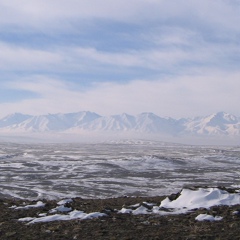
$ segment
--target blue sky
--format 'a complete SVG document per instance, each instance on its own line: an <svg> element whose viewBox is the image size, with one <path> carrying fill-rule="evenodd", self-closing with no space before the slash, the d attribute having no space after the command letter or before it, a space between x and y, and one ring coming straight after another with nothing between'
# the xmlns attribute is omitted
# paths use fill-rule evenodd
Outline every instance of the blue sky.
<svg viewBox="0 0 240 240"><path fill-rule="evenodd" d="M0 116L4 116L14 112L19 112L31 114L40 114L89 110L104 115L123 113L137 114L143 112L153 112L161 116L182 117L204 115L220 111L225 111L240 116L239 100L240 78L240 0L127 0L90 0L86 1L80 0L22 0L21 4L16 0L6 1L0 0Z"/></svg>

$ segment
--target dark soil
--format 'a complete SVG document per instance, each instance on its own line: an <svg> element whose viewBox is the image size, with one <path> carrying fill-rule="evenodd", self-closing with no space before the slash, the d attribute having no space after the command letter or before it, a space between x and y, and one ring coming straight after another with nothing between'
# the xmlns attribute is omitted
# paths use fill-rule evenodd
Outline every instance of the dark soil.
<svg viewBox="0 0 240 240"><path fill-rule="evenodd" d="M87 199L75 198L72 203L67 204L74 209L81 210L87 213L94 212L105 212L108 216L90 220L81 220L61 221L42 223L38 223L27 225L26 222L20 222L16 220L25 217L35 217L40 213L46 213L51 209L56 207L56 201L43 200L46 204L44 208L22 209L17 210L10 208L13 205L34 204L35 202L12 199L0 199L0 240L8 239L15 240L35 240L80 239L100 239L117 239L124 240L137 239L137 240L170 239L240 239L240 214L233 214L234 211L240 210L240 205L232 206L216 206L209 209L199 209L187 214L165 216L155 215L142 215L120 214L115 211L115 209L120 210L124 205L127 206L145 201L158 204L166 197L136 197L132 198L124 197L119 198L105 199ZM205 221L200 223L194 219L201 213L222 216L224 220L212 222Z"/></svg>

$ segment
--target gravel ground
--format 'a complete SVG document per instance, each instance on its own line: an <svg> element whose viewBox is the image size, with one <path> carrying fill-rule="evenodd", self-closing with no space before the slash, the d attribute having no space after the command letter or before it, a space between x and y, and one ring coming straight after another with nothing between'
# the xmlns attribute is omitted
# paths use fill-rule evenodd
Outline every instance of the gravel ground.
<svg viewBox="0 0 240 240"><path fill-rule="evenodd" d="M34 204L37 202L25 200L11 199L4 198L0 199L0 239L23 240L78 239L113 239L119 239L123 240L132 239L144 240L159 239L240 239L240 214L233 214L233 211L240 211L240 205L230 206L216 206L209 209L198 209L190 213L186 214L162 216L158 215L141 215L121 214L117 213L116 209L120 210L124 206L128 206L143 202L152 202L158 204L166 197L135 197L133 198L125 197L120 198L104 199L87 199L75 198L72 203L68 203L67 206L87 213L94 212L105 212L107 216L95 219L87 220L81 220L59 221L42 223L38 223L27 225L26 222L19 222L18 219L25 217L35 217L40 213L47 213L56 206L56 201L42 200L46 205L41 208L21 209L17 210L9 207L15 205L19 206L25 204ZM215 216L222 216L224 220L213 222L206 221L200 222L195 220L196 216L201 213L206 213Z"/></svg>

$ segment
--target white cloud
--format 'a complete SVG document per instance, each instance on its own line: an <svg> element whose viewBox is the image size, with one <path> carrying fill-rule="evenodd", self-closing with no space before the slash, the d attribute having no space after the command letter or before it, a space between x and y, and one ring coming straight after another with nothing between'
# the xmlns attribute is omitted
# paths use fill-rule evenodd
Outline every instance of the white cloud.
<svg viewBox="0 0 240 240"><path fill-rule="evenodd" d="M8 44L1 42L0 43L0 53L1 51L0 60L0 70L8 70L12 71L19 70L42 70L43 68L48 69L49 69L54 65L62 61L62 56L56 53L43 50L33 49L20 47L15 45Z"/></svg>
<svg viewBox="0 0 240 240"><path fill-rule="evenodd" d="M14 102L14 95L11 103L0 104L2 114L18 111L40 114L50 112L65 112L83 110L97 111L101 114L110 114L123 112L136 113L144 111L151 111L160 115L177 116L193 116L223 110L240 115L237 104L239 100L237 91L239 87L239 61L240 51L238 42L240 29L237 23L240 22L240 1L228 0L217 0L213 1L205 0L134 0L130 1L118 0L91 0L87 1L79 0L22 0L20 5L18 0L6 1L0 0L0 27L4 33L0 43L0 73L7 76L11 85L7 86L16 90L27 90L37 94L38 98ZM81 80L88 82L94 87L84 91L77 91L81 86ZM112 81L123 78L128 79L128 83L120 84ZM20 71L25 78L16 80L18 76L10 74ZM105 78L105 83L93 84L94 76L98 82ZM146 80L133 80L143 73ZM106 31L110 31L109 35L101 35L102 28ZM121 27L132 26L118 31L115 26ZM43 36L43 43L39 40L35 41L38 36ZM124 23L123 25L114 25L116 21ZM53 73L56 79L48 78ZM34 77L34 72L42 76ZM165 79L161 78L162 74L166 75ZM76 83L75 91L72 81ZM131 38L126 40L123 36ZM98 29L97 33L93 32Z"/></svg>
<svg viewBox="0 0 240 240"><path fill-rule="evenodd" d="M20 79L14 82L9 82L4 85L5 89L23 90L34 93L36 97L29 99L25 99L21 101L0 104L3 110L2 113L3 114L15 112L20 112L32 114L40 114L61 112L72 111L77 111L78 107L81 108L78 102L81 98L81 93L72 90L74 87L74 85L65 81L58 80L39 76L32 76L27 79Z"/></svg>
<svg viewBox="0 0 240 240"><path fill-rule="evenodd" d="M233 0L217 0L213 1L205 0L200 1L196 0L133 0L129 1L119 0L105 0L101 1L97 0L71 0L67 1L63 0L22 0L20 5L18 0L5 1L0 0L0 24L5 25L12 24L24 27L28 26L40 27L46 30L53 27L59 29L69 22L76 20L90 20L99 19L117 21L132 23L142 23L148 21L160 21L168 19L177 21L181 19L188 21L201 21L219 28L224 28L233 29L239 32L237 24L240 19L239 13L240 3ZM78 22L81 26L82 21Z"/></svg>
<svg viewBox="0 0 240 240"><path fill-rule="evenodd" d="M240 115L237 104L239 100L238 88L240 87L239 78L239 74L226 75L222 73L216 74L205 74L201 76L187 76L164 81L137 81L130 83L127 85L118 85L112 84L106 85L89 93L84 97L88 99L93 98L100 99L98 108L101 109L101 104L107 109L117 112L122 112L124 111L137 113L145 111L151 111L161 115L176 117L187 116L203 115L214 112L223 110ZM225 80L227 76L228 81ZM97 102L92 105L95 106Z"/></svg>
<svg viewBox="0 0 240 240"><path fill-rule="evenodd" d="M93 20L97 18L110 21L115 20L119 21L141 23L144 31L132 37L137 43L139 38L147 46L126 50L122 44L116 52L107 51L108 39L105 43L92 33L91 39L95 37L102 44L106 45L105 50L100 50L95 46L84 46L80 44L76 46L58 44L41 49L20 45L18 41L12 41L12 44L0 42L0 70L14 71L18 70L30 72L32 70L39 73L50 70L56 74L77 72L79 74L89 71L96 71L96 75L111 69L114 78L116 68L138 68L175 73L180 73L177 71L191 72L191 64L196 65L201 69L201 65L211 68L220 68L232 61L233 66L238 65L238 61L233 62L234 57L239 55L238 37L239 31L236 23L240 21L240 16L238 12L240 5L232 5L231 1L221 0L212 1L206 0L201 1L177 0L166 1L148 0L117 1L107 0L102 1L94 0L87 1L79 0L64 1L60 0L22 0L20 6L17 0L5 1L0 1L0 26L6 27L5 31L10 31L9 25L13 24L15 30L19 26L28 29L30 24L36 27L35 31L39 33L38 25L43 33L54 26L64 33L68 32L65 25L72 26L75 19L79 25L85 25L86 21L78 20L83 19ZM214 32L213 36L222 35L221 37L230 39L231 43L225 43L207 41L202 34L207 27ZM28 31L34 33L33 28ZM236 31L230 35L229 31ZM131 35L126 29L126 34ZM54 30L50 33L54 36ZM91 29L84 29L91 32Z"/></svg>
<svg viewBox="0 0 240 240"><path fill-rule="evenodd" d="M137 68L148 69L158 71L168 71L172 73L178 73L179 69L185 70L185 74L192 71L192 68L196 68L196 64L198 64L198 69L226 67L229 65L228 61L232 61L231 68L239 64L230 59L240 55L240 50L235 44L230 44L226 47L222 44L216 44L198 43L192 43L186 40L185 43L189 48L172 46L164 48L158 47L147 49L131 50L120 52L114 52L100 51L94 48L71 47L67 47L51 50L45 50L25 48L10 44L0 43L0 71L6 71L13 72L17 70L24 72L38 71L40 74L44 71L50 71L60 76L63 72L68 73L78 72L79 74L93 70L98 74L107 70L111 72L113 77L116 72L120 68ZM182 41L179 39L174 39L170 36L170 40L165 38L163 41L167 41L170 46L172 41Z"/></svg>
<svg viewBox="0 0 240 240"><path fill-rule="evenodd" d="M199 76L187 76L174 79L165 79L165 81L156 81L138 80L123 84L111 83L95 84L94 88L86 91L74 90L74 85L66 82L38 77L37 80L19 81L13 84L8 87L19 89L32 91L41 97L22 101L15 103L8 103L0 104L0 108L4 110L0 113L3 115L14 112L21 112L33 114L40 114L62 112L67 112L87 110L94 111L100 114L105 115L115 114L125 112L136 114L141 112L150 111L163 116L180 117L204 115L223 110L240 116L239 105L239 94L240 84L239 80L240 72L231 75L221 72L216 73L209 73Z"/></svg>

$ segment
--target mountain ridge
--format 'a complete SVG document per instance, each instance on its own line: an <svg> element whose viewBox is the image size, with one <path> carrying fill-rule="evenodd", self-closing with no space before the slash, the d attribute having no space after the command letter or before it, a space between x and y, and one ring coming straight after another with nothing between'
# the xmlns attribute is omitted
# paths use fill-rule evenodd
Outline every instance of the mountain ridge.
<svg viewBox="0 0 240 240"><path fill-rule="evenodd" d="M0 132L38 132L43 133L48 132L71 132L71 133L84 131L87 132L111 132L115 133L124 132L132 132L154 134L162 134L172 136L184 135L211 136L218 136L222 135L227 136L240 136L240 118L228 113L221 112L201 117L175 119L168 117L161 117L151 112L146 112L135 115L124 113L118 115L102 116L94 112L86 111L79 111L81 112L48 114L44 115L31 115L19 113L14 113L0 119Z"/></svg>

